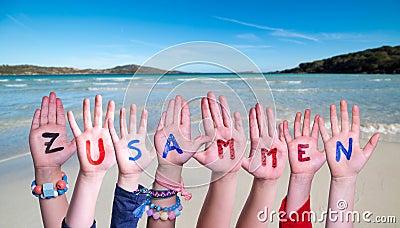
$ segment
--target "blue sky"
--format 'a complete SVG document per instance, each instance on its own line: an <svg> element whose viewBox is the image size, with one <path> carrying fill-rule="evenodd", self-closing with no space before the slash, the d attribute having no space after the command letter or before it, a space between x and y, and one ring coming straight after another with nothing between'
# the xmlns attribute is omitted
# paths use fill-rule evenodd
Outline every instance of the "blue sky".
<svg viewBox="0 0 400 228"><path fill-rule="evenodd" d="M247 55L264 71L278 70L295 67L300 63L385 45L400 45L400 4L398 0L362 1L341 0L335 1L318 0L308 1L259 1L253 0L241 1L145 1L141 2L129 1L92 1L0 0L0 64L32 64L46 66L68 66L80 68L105 68L132 63L140 64L159 51L172 45L192 41L213 41L233 46Z"/></svg>

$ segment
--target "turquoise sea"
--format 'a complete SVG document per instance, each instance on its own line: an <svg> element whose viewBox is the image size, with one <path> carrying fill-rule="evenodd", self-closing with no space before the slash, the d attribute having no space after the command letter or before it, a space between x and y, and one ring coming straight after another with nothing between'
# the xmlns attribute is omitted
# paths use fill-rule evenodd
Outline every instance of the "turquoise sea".
<svg viewBox="0 0 400 228"><path fill-rule="evenodd" d="M149 115L149 133L154 130L158 122L159 115L166 100L176 93L182 94L185 98L191 100L192 122L199 123L200 119L199 101L198 96L205 95L208 90L215 91L217 95L223 94L227 95L232 111L239 111L246 120L248 108L255 103L254 93L258 96L264 96L261 100L271 106L275 100L277 120L281 121L287 118L291 124L295 113L309 107L313 114L320 113L325 120L329 120L329 105L333 103L338 104L340 99L346 99L350 105L358 104L361 111L362 137L367 138L375 131L382 132L382 140L390 142L400 143L400 75L354 75L332 74L286 74L246 75L246 80L241 79L232 74L188 74L186 75L167 75L157 82L156 86L151 86L159 75L145 75L135 76L133 80L131 75L64 75L6 76L0 76L0 161L23 154L29 153L28 137L31 119L35 109L40 108L41 98L54 90L63 101L66 110L73 110L76 115L81 118L82 99L86 97L93 99L96 94L103 94L104 108L108 99L114 99L118 109L122 106L126 89L130 84L130 91L129 102L142 103L147 93L144 88L153 88L148 103ZM264 79L268 81L272 94L265 94L267 86ZM246 81L251 81L251 88Z"/></svg>

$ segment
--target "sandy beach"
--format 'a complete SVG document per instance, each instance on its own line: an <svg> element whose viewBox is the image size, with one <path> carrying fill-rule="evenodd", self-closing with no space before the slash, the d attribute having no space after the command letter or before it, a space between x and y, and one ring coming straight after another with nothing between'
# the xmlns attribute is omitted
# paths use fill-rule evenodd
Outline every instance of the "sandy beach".
<svg viewBox="0 0 400 228"><path fill-rule="evenodd" d="M397 175L400 171L400 167L397 163L400 159L399 144L394 143L380 142L372 157L360 174L357 181L357 189L355 201L355 210L361 211L370 211L374 214L370 218L372 219L376 216L395 216L398 221L400 214L400 197L398 197L398 190L400 186L400 180ZM42 227L38 200L30 194L30 184L34 176L32 161L30 155L26 155L0 163L0 181L3 185L0 196L2 204L0 211L2 218L0 222L0 227ZM96 216L98 227L109 227L113 196L118 167L114 166L105 177L97 203ZM311 197L311 206L317 215L326 209L329 189L330 175L328 166L324 165L314 178ZM207 191L207 186L193 188L189 190L193 195L192 201L184 202L184 210L182 215L177 221L177 227L194 227ZM251 186L252 177L242 169L239 174L236 198L231 227L234 226L244 204ZM278 209L282 199L286 194L289 175L289 165L287 164L285 171L280 179L273 209ZM66 195L70 199L79 167L76 155L63 166L69 177L71 189ZM355 224L355 227L398 227L399 220L396 224L385 224L367 223ZM151 179L144 174L140 183L147 185L151 183ZM138 227L145 227L146 219L142 219ZM276 218L270 227L279 227ZM314 227L324 227L324 223L315 223ZM201 175L208 175L207 172Z"/></svg>

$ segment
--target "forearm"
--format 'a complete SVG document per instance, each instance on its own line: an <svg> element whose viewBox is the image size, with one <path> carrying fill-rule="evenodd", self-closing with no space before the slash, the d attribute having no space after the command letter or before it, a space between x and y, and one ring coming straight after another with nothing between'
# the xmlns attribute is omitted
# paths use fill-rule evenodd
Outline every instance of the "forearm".
<svg viewBox="0 0 400 228"><path fill-rule="evenodd" d="M63 219L67 213L68 207L68 202L65 194L49 199L43 199L39 198L39 201L41 212L43 224L44 227L60 227ZM58 180L60 180L62 176L61 171L61 167L49 167L47 168L35 168L35 179L37 185L42 185L46 183L52 183L56 184Z"/></svg>
<svg viewBox="0 0 400 228"><path fill-rule="evenodd" d="M356 184L356 176L352 176L354 177L331 178L330 191L329 196L328 211L330 210L335 213L330 216L328 212L328 214L326 223L326 227L353 227L353 220L347 218L347 214L353 211L354 207L354 199Z"/></svg>
<svg viewBox="0 0 400 228"><path fill-rule="evenodd" d="M289 216L290 212L294 212L301 208L308 199L310 194L312 182L314 175L310 174L291 174L289 182L285 212L286 212Z"/></svg>
<svg viewBox="0 0 400 228"><path fill-rule="evenodd" d="M259 211L271 211L272 209L277 187L277 180L267 180L254 178L253 181L252 187L244 207L243 208L236 227L267 227L268 224L263 223L258 220L258 215Z"/></svg>
<svg viewBox="0 0 400 228"><path fill-rule="evenodd" d="M233 209L236 189L237 179L237 172L233 173L229 173L217 180L210 183L208 191L199 216L197 227L214 227L217 223L219 227L229 227L231 222L232 211ZM211 176L211 180L215 180L215 176L214 172Z"/></svg>
<svg viewBox="0 0 400 228"><path fill-rule="evenodd" d="M176 183L180 183L181 179L182 168L183 167L174 165L170 164L172 165L159 165L157 169L157 171L166 177L172 182ZM177 219L172 220L166 219L168 220L155 219L151 216L149 216L148 219L147 223L147 227L152 228L150 227L164 228L175 227L175 220ZM170 207L176 203L176 196L165 199L159 200L153 200L152 203L154 203L158 206L162 207ZM156 181L153 184L153 189L156 190L169 190Z"/></svg>
<svg viewBox="0 0 400 228"><path fill-rule="evenodd" d="M105 173L106 172L99 173L95 173L85 174L81 171L80 171L76 182L74 191L69 208L67 213L66 220L67 225L71 227L89 227L93 224L96 205L96 203L101 186Z"/></svg>

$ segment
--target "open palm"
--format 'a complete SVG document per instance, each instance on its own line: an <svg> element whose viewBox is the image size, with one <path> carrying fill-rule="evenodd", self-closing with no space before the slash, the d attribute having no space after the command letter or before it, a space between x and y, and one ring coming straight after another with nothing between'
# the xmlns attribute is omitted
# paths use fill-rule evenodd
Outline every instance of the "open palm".
<svg viewBox="0 0 400 228"><path fill-rule="evenodd" d="M294 140L291 136L288 127L288 123L285 119L283 128L285 139L288 147L289 155L289 161L291 169L291 174L307 174L314 175L322 166L326 160L325 153L318 150L318 119L321 117L318 115L315 116L311 134L310 133L310 110L307 109L304 114L303 125L302 132L301 129L301 113L299 112L296 113L294 125ZM304 151L301 155L300 151ZM304 146L302 149L302 144Z"/></svg>
<svg viewBox="0 0 400 228"><path fill-rule="evenodd" d="M221 108L221 112L213 92L209 92L206 98L202 98L202 115L205 132L208 137L213 139L204 152L197 152L195 158L199 163L206 166L213 172L223 175L229 172L237 172L241 166L241 162L246 146L246 137L243 128L240 114L236 112L234 114L235 123L233 127L231 117L229 106L225 97L220 95L219 99ZM221 157L218 153L218 147L217 140L222 140L226 142L231 139L234 139L234 159L229 155L230 151L228 147L223 148L223 154Z"/></svg>
<svg viewBox="0 0 400 228"><path fill-rule="evenodd" d="M249 158L243 158L242 167L256 178L268 180L277 180L282 175L287 159L287 149L283 134L283 124L279 124L279 138L276 128L276 123L273 111L269 106L266 110L268 121L268 129L266 126L265 116L263 110L262 105L258 103L255 108L251 108L249 114L250 136L251 146ZM269 151L276 149L275 154L269 154L271 155L264 154L266 161L263 166L262 149L266 149Z"/></svg>
<svg viewBox="0 0 400 228"><path fill-rule="evenodd" d="M343 99L340 103L341 123L341 130L339 127L335 105L331 105L330 110L330 114L332 133L332 137L330 137L326 129L322 118L319 119L319 126L325 149L328 163L332 177L345 177L356 176L360 171L369 159L379 140L379 133L375 133L369 140L369 141L364 148L360 148L360 114L358 106L354 105L352 109L352 123L350 128L347 104ZM348 159L341 150L337 151L337 144L340 142L348 152L350 148L349 142L352 141L352 145L351 148L352 152ZM341 156L340 159L336 156Z"/></svg>
<svg viewBox="0 0 400 228"><path fill-rule="evenodd" d="M51 92L49 96L43 97L42 102L41 109L36 110L32 122L32 124L29 136L29 144L34 163L35 168L58 167L65 163L72 155L76 150L76 145L73 139L70 143L67 138L66 124L63 105L61 100L57 98L55 93ZM54 137L43 137L51 134ZM53 143L49 142L53 140Z"/></svg>
<svg viewBox="0 0 400 228"><path fill-rule="evenodd" d="M190 118L190 110L188 102L182 99L182 97L178 95L174 100L170 100L168 106L167 111L162 114L154 139L155 146L158 156L158 160L160 164L171 164L181 166L189 160L199 148L203 144L209 141L208 137L200 136L193 140L191 139ZM170 136L171 134L182 151L180 154L177 149L169 151L165 155L164 151L167 146L167 140Z"/></svg>
<svg viewBox="0 0 400 228"><path fill-rule="evenodd" d="M114 146L120 175L140 174L143 170L147 168L155 156L155 152L154 148L148 150L145 143L147 131L147 122L148 112L144 109L141 116L141 119L138 130L136 127L136 105L132 104L130 108L130 115L129 128L127 128L126 117L126 111L123 107L120 111L120 134L121 138L119 138L115 130L113 121L110 118L109 123L109 128L112 139ZM127 148L132 140L136 140L136 143L134 145L139 151Z"/></svg>
<svg viewBox="0 0 400 228"><path fill-rule="evenodd" d="M68 119L77 144L78 153L78 157L80 164L81 171L85 173L90 173L105 172L115 164L115 155L113 146L108 128L107 119L114 119L114 102L110 101L108 105L105 124L102 127L102 98L100 95L96 95L95 102L94 122L92 126L90 110L90 103L89 99L84 99L83 106L83 112L84 132L81 132L76 122L72 111L68 111Z"/></svg>

